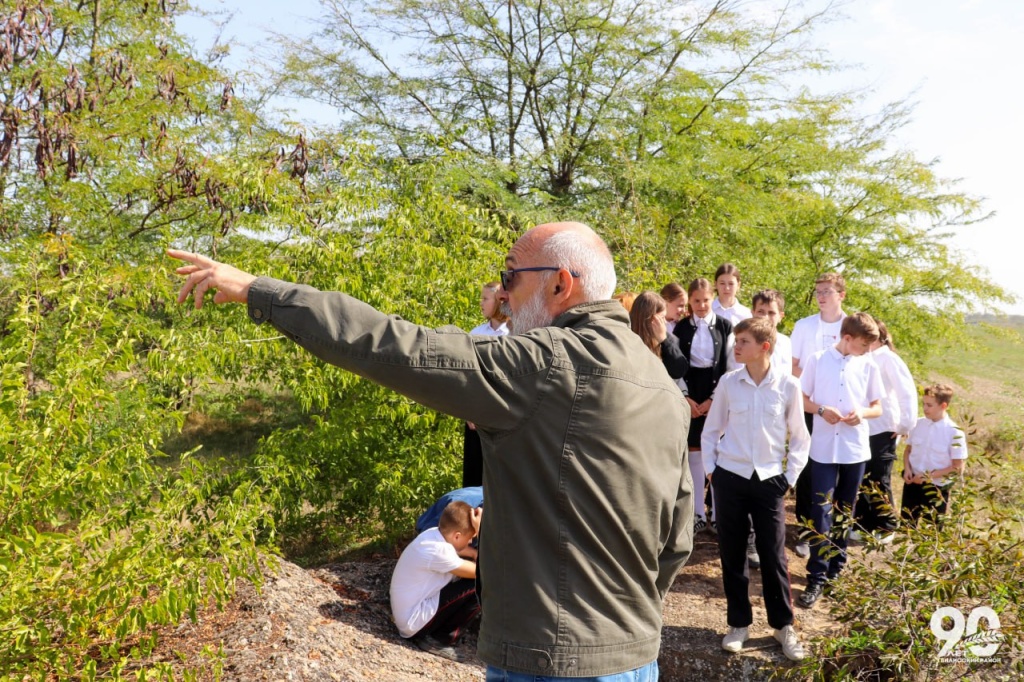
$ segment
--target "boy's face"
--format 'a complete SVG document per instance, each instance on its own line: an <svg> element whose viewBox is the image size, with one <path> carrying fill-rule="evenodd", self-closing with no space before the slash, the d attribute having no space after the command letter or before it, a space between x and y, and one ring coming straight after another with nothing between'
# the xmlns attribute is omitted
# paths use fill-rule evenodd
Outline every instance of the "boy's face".
<svg viewBox="0 0 1024 682"><path fill-rule="evenodd" d="M814 296L820 311L828 313L836 312L841 309L841 305L846 296L846 292L839 292L836 288L834 283L828 282L820 282L815 284Z"/></svg>
<svg viewBox="0 0 1024 682"><path fill-rule="evenodd" d="M453 533L446 540L455 548L457 552L461 552L468 547L477 533L465 533L458 531Z"/></svg>
<svg viewBox="0 0 1024 682"><path fill-rule="evenodd" d="M847 334L842 336L839 349L844 355L862 356L870 350L870 341L862 337L855 337Z"/></svg>
<svg viewBox="0 0 1024 682"><path fill-rule="evenodd" d="M737 363L745 365L752 363L757 363L764 362L770 353L767 343L759 344L753 336L748 332L741 332L735 335L734 344L734 356Z"/></svg>
<svg viewBox="0 0 1024 682"><path fill-rule="evenodd" d="M729 274L723 274L716 279L715 285L719 298L727 303L731 304L734 300L739 290L739 282L735 275Z"/></svg>
<svg viewBox="0 0 1024 682"><path fill-rule="evenodd" d="M691 310L696 317L703 318L707 316L711 309L712 295L710 291L703 289L699 289L694 291L689 300Z"/></svg>
<svg viewBox="0 0 1024 682"><path fill-rule="evenodd" d="M687 303L687 294L684 292L671 301L666 302L666 319L669 321L675 322L683 318Z"/></svg>
<svg viewBox="0 0 1024 682"><path fill-rule="evenodd" d="M778 324L784 317L784 313L780 312L777 301L768 301L770 302L759 301L755 306L752 312L754 317L767 319L777 328Z"/></svg>
<svg viewBox="0 0 1024 682"><path fill-rule="evenodd" d="M925 416L932 421L938 421L942 419L948 407L948 403L940 402L933 396L929 395L925 395L922 400L923 406L923 411Z"/></svg>

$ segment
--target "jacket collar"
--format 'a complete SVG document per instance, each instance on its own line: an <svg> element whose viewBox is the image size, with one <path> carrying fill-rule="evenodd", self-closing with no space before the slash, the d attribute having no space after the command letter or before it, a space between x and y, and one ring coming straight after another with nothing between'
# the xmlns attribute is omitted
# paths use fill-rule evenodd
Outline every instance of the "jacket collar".
<svg viewBox="0 0 1024 682"><path fill-rule="evenodd" d="M607 299L580 304L569 309L557 316L550 326L567 328L585 326L598 321L611 320L629 326L629 317L627 312L619 301L612 299Z"/></svg>

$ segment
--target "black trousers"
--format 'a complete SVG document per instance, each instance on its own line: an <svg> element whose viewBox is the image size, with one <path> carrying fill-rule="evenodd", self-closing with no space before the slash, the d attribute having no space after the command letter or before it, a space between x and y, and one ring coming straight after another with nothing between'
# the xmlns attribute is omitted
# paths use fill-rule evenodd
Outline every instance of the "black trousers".
<svg viewBox="0 0 1024 682"><path fill-rule="evenodd" d="M438 610L433 618L417 632L416 636L428 635L447 645L456 644L464 629L480 612L480 605L477 597L474 579L460 578L448 584L441 590Z"/></svg>
<svg viewBox="0 0 1024 682"><path fill-rule="evenodd" d="M752 609L749 596L749 569L745 553L752 520L757 553L761 561L762 589L769 626L778 629L793 623L793 612L790 579L784 545L786 532L785 526L784 497L788 489L788 483L782 474L762 481L755 473L749 480L720 467L715 469L711 480L715 498L723 502L717 508L718 535L724 587L727 600L727 622L730 627L746 627L752 623Z"/></svg>
<svg viewBox="0 0 1024 682"><path fill-rule="evenodd" d="M482 486L482 445L479 435L475 429L471 429L468 424L464 424L463 462L462 488L469 487Z"/></svg>
<svg viewBox="0 0 1024 682"><path fill-rule="evenodd" d="M922 517L928 517L941 526L941 517L946 513L952 486L951 482L941 486L937 486L929 481L923 484L905 483L901 506L901 515L905 522L914 526Z"/></svg>
<svg viewBox="0 0 1024 682"><path fill-rule="evenodd" d="M896 530L897 521L893 505L892 484L892 472L896 457L896 438L894 432L884 432L869 437L871 459L867 464L856 507L856 522L864 531L871 532Z"/></svg>

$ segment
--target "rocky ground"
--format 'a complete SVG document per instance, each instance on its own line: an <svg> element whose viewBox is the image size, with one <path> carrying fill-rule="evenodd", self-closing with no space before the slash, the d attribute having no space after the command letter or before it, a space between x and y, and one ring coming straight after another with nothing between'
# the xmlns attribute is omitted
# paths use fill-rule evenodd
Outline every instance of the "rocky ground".
<svg viewBox="0 0 1024 682"><path fill-rule="evenodd" d="M235 599L222 611L210 610L201 615L198 623L186 623L165 635L154 659L168 662L177 670L189 669L199 673L199 679L214 679L219 668L223 680L259 681L282 680L329 681L484 680L485 666L475 657L476 630L468 632L460 646L468 662L454 663L426 653L400 638L390 619L388 596L390 576L397 556L379 556L307 570L280 560L276 572L267 571L267 580L258 594L248 583L241 586ZM777 667L788 665L766 624L757 570L752 573L755 624L746 651L732 655L720 650L720 640L726 629L724 599L715 537L707 532L698 535L694 554L675 583L665 603L663 645L659 661L662 681L766 680ZM827 613L827 599L812 610L797 609L797 627L806 640L833 627ZM803 561L790 552L794 597L803 590Z"/></svg>

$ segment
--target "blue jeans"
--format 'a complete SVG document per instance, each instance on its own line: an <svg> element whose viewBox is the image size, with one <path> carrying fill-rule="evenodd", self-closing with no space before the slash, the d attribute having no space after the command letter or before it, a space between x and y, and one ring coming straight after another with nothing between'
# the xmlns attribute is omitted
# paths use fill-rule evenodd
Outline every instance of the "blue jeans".
<svg viewBox="0 0 1024 682"><path fill-rule="evenodd" d="M487 666L486 682L657 682L659 678L659 668L656 660L649 664L633 670L619 673L594 677L578 678L555 677L511 672L492 666Z"/></svg>
<svg viewBox="0 0 1024 682"><path fill-rule="evenodd" d="M866 466L866 461L855 464L824 464L810 459L807 466L810 471L812 499L811 516L815 530L819 535L811 544L811 551L807 563L808 583L822 584L838 576L846 563L847 535L848 527L833 530L833 514L838 513L849 519L854 512L855 504Z"/></svg>

